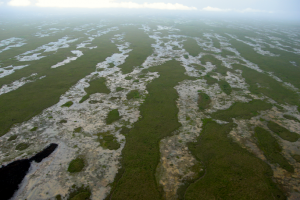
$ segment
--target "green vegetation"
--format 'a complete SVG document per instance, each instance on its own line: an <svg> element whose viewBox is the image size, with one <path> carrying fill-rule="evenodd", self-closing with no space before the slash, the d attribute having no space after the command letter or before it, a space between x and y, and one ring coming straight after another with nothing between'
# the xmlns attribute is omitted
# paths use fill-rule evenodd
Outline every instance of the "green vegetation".
<svg viewBox="0 0 300 200"><path fill-rule="evenodd" d="M204 78L207 82L208 85L212 85L213 84L218 83L218 80L214 78L209 75L205 75Z"/></svg>
<svg viewBox="0 0 300 200"><path fill-rule="evenodd" d="M134 90L130 91L127 95L127 98L128 100L133 99L140 98L140 94L138 90Z"/></svg>
<svg viewBox="0 0 300 200"><path fill-rule="evenodd" d="M59 123L67 123L67 120L63 119L62 120L61 119Z"/></svg>
<svg viewBox="0 0 300 200"><path fill-rule="evenodd" d="M7 141L11 141L15 140L18 136L19 135L13 135L9 137Z"/></svg>
<svg viewBox="0 0 300 200"><path fill-rule="evenodd" d="M188 53L194 57L198 56L199 54L202 50L198 44L197 45L197 41L191 38L187 38L187 40L183 42L183 47Z"/></svg>
<svg viewBox="0 0 300 200"><path fill-rule="evenodd" d="M132 82L139 82L139 80L135 80Z"/></svg>
<svg viewBox="0 0 300 200"><path fill-rule="evenodd" d="M68 170L70 173L74 173L82 171L83 167L84 169L85 164L84 159L80 157L76 157L78 158L72 160L69 165Z"/></svg>
<svg viewBox="0 0 300 200"><path fill-rule="evenodd" d="M235 56L235 53L230 51L226 50L223 49L221 53L221 56L226 58L228 56Z"/></svg>
<svg viewBox="0 0 300 200"><path fill-rule="evenodd" d="M282 84L271 77L264 73L260 73L254 70L244 66L240 65L233 65L234 67L242 70L242 75L250 86L249 89L252 93L257 94L263 93L265 95L276 101L281 104L290 103L288 104L297 105L299 102L299 97L296 93L291 90L288 89L282 85Z"/></svg>
<svg viewBox="0 0 300 200"><path fill-rule="evenodd" d="M122 126L122 130L119 132L123 135L125 135L129 134L130 130L130 129L124 126L123 128Z"/></svg>
<svg viewBox="0 0 300 200"><path fill-rule="evenodd" d="M189 148L193 155L202 162L205 168L205 174L199 179L188 187L185 196L185 200L210 199L228 199L232 200L249 199L268 199L273 200L275 196L278 199L285 199L284 195L275 184L272 180L273 173L270 166L249 152L245 149L241 147L228 136L234 125L231 123L225 125L221 125L209 119L205 119L203 122L203 129L195 143L190 143Z"/></svg>
<svg viewBox="0 0 300 200"><path fill-rule="evenodd" d="M37 127L35 127L30 130L31 131L35 131L39 128Z"/></svg>
<svg viewBox="0 0 300 200"><path fill-rule="evenodd" d="M294 155L296 154L292 155L293 158L299 163L300 163L300 155Z"/></svg>
<svg viewBox="0 0 300 200"><path fill-rule="evenodd" d="M218 39L214 38L212 38L213 44L214 47L220 49L220 43Z"/></svg>
<svg viewBox="0 0 300 200"><path fill-rule="evenodd" d="M134 77L128 76L124 78L127 80L130 80Z"/></svg>
<svg viewBox="0 0 300 200"><path fill-rule="evenodd" d="M27 143L21 143L17 145L15 149L21 151L26 149L31 145Z"/></svg>
<svg viewBox="0 0 300 200"><path fill-rule="evenodd" d="M232 118L249 119L257 115L259 111L267 110L272 108L272 105L263 101L259 100L252 100L251 102L247 103L237 102L232 105L229 109L225 110L220 110L212 114L211 116L214 118L230 122L232 122Z"/></svg>
<svg viewBox="0 0 300 200"><path fill-rule="evenodd" d="M69 101L67 102L60 107L69 107L73 105L73 102L71 101Z"/></svg>
<svg viewBox="0 0 300 200"><path fill-rule="evenodd" d="M82 98L79 102L80 103L84 102L85 100L89 99L90 95L93 94L98 93L102 93L109 94L110 92L105 83L106 81L106 79L102 77L93 80L89 82L90 86L86 88L85 89L85 90L87 94L84 96Z"/></svg>
<svg viewBox="0 0 300 200"><path fill-rule="evenodd" d="M77 187L76 186L72 188L71 187L70 192L68 196L68 200L90 200L91 192L89 188L90 187L83 187L85 186Z"/></svg>
<svg viewBox="0 0 300 200"><path fill-rule="evenodd" d="M121 87L117 87L116 90L118 92L123 90L125 89Z"/></svg>
<svg viewBox="0 0 300 200"><path fill-rule="evenodd" d="M141 199L145 200L150 199L160 199L161 197L160 193L158 190L154 174L159 160L159 141L163 138L172 134L173 131L180 127L177 116L178 110L176 103L178 96L177 92L174 88L179 82L188 79L189 77L183 74L186 72L179 62L174 61L170 61L162 65L149 68L149 71L156 72L160 74L159 78L153 80L147 87L149 94L140 108L142 117L126 135L126 143L122 153L122 164L123 168L117 176L113 185L112 194L106 198L109 199Z"/></svg>
<svg viewBox="0 0 300 200"><path fill-rule="evenodd" d="M208 108L211 102L211 101L210 97L206 94L202 92L199 92L198 97L198 106L201 111L202 111Z"/></svg>
<svg viewBox="0 0 300 200"><path fill-rule="evenodd" d="M137 27L132 26L128 26L124 28L120 31L125 32L125 41L130 43L130 49L133 49L129 54L128 58L126 58L126 62L118 67L121 68L123 74L125 74L129 73L133 71L134 66L141 66L144 61L145 61L147 57L151 55L153 51L151 44L154 43L154 40L150 38L149 37L143 30L141 30Z"/></svg>
<svg viewBox="0 0 300 200"><path fill-rule="evenodd" d="M232 90L231 86L224 80L222 80L218 82L219 86L223 91L225 93L228 95L230 95L230 94Z"/></svg>
<svg viewBox="0 0 300 200"><path fill-rule="evenodd" d="M108 114L108 115L106 119L106 123L109 124L110 124L120 119L121 117L119 114L119 113L118 109L115 109L111 110Z"/></svg>
<svg viewBox="0 0 300 200"><path fill-rule="evenodd" d="M197 70L205 70L206 68L202 66L197 64L193 64L192 66Z"/></svg>
<svg viewBox="0 0 300 200"><path fill-rule="evenodd" d="M75 134L76 133L80 133L82 131L82 127L78 127L74 129Z"/></svg>
<svg viewBox="0 0 300 200"><path fill-rule="evenodd" d="M294 169L292 165L290 165L286 158L281 154L282 148L278 143L276 139L267 131L264 129L260 127L256 127L255 130L255 137L257 138L258 142L258 147L263 151L266 158L267 158L269 162L274 163L278 163L281 167L289 172L294 172Z"/></svg>
<svg viewBox="0 0 300 200"><path fill-rule="evenodd" d="M201 57L200 60L203 65L204 65L208 62L209 62L217 67L221 66L222 61L216 58L212 55L205 55Z"/></svg>
<svg viewBox="0 0 300 200"><path fill-rule="evenodd" d="M283 139L291 142L296 142L300 137L297 133L291 132L287 129L283 127L272 121L269 121L267 125L269 129L278 135Z"/></svg>
<svg viewBox="0 0 300 200"><path fill-rule="evenodd" d="M1 109L0 114L0 121L1 127L0 132L0 136L4 135L10 128L13 124L25 121L40 113L45 109L57 103L61 95L65 93L69 88L77 83L81 79L94 71L96 64L103 61L109 56L118 52L118 50L115 44L111 43L110 38L116 33L114 31L94 39L91 45L98 47L84 52L84 56L82 56L73 62L66 64L62 67L53 69L49 67L56 64L66 58L66 54L76 46L72 44L69 48L64 48L60 49L54 54L50 51L48 56L33 62L19 62L18 65L27 64L31 65L27 67L19 70L10 75L0 79L0 85L12 83L13 81L21 79L23 77L29 76L33 73L47 76L44 78L27 84L18 89L2 95L0 97L0 105ZM66 35L66 32L62 31L54 36L45 38L37 38L30 35L26 45L19 48L15 48L11 51L3 52L0 56L6 59L21 54L28 50L34 49L49 42L56 41ZM7 66L15 63L10 60ZM14 54L9 56L8 53ZM20 101L20 97L22 97L22 101ZM24 34L19 36L24 37Z"/></svg>
<svg viewBox="0 0 300 200"><path fill-rule="evenodd" d="M109 132L99 133L97 134L98 138L98 140L101 146L104 148L111 150L116 150L120 148L120 144L118 143L117 138L108 131Z"/></svg>
<svg viewBox="0 0 300 200"><path fill-rule="evenodd" d="M300 123L300 119L299 121L296 117L289 115L283 115L284 118L295 121L296 122Z"/></svg>

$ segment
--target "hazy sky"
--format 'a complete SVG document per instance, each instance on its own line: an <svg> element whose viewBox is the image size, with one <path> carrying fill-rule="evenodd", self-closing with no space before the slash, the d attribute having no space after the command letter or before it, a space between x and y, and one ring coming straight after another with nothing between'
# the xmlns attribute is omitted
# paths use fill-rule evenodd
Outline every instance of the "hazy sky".
<svg viewBox="0 0 300 200"><path fill-rule="evenodd" d="M262 14L280 17L280 16L284 17L288 16L300 19L300 0L145 0L76 0L0 0L0 8L33 7L50 7L55 8L59 7L72 8L111 8L140 9L144 8L149 9L172 10L189 10L195 12L209 13L238 14Z"/></svg>

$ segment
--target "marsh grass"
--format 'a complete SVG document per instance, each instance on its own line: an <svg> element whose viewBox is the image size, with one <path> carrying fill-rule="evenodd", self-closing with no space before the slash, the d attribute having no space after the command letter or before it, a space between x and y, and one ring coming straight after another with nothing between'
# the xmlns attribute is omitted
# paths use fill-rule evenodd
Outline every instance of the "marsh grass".
<svg viewBox="0 0 300 200"><path fill-rule="evenodd" d="M232 118L243 119L249 119L255 116L257 116L259 111L267 110L272 108L272 105L263 101L259 100L253 100L247 103L239 102L234 103L229 109L225 110L220 110L216 112L211 115L214 118L219 119L225 121L232 122Z"/></svg>
<svg viewBox="0 0 300 200"><path fill-rule="evenodd" d="M61 95L65 93L70 87L74 85L82 78L94 71L96 64L103 61L114 53L119 52L115 44L111 43L110 38L117 32L113 32L94 39L91 45L98 46L98 48L83 52L85 54L79 58L74 62L69 63L61 67L53 69L49 67L65 59L64 52L68 52L77 46L75 44L70 46L70 48L60 49L54 54L37 61L24 63L25 64L31 64L29 66L17 71L10 75L0 79L0 86L4 84L8 84L23 77L28 76L33 73L37 73L40 75L46 75L46 78L33 82L27 84L18 89L0 96L0 105L1 109L0 114L0 121L1 127L0 132L0 136L4 135L10 128L13 124L25 121L40 113L45 109L57 103ZM52 37L37 39L33 36L33 40L27 41L29 45L24 46L23 50L13 49L14 55L17 55L24 52L24 50L30 50L35 45L37 47L49 42L58 40ZM66 32L55 36L58 39L65 36ZM30 41L35 44L29 44ZM21 61L18 65L22 65ZM20 97L22 97L22 101L20 101Z"/></svg>
<svg viewBox="0 0 300 200"><path fill-rule="evenodd" d="M121 68L122 73L125 74L132 72L134 68L134 66L141 66L146 59L146 58L152 54L153 50L151 46L152 43L154 43L154 40L150 38L149 37L144 31L137 28L137 27L130 26L128 27L124 27L121 31L126 33L125 37L125 41L129 42L130 44L130 49L133 49L129 54L128 58L126 58L126 62L118 67Z"/></svg>
<svg viewBox="0 0 300 200"><path fill-rule="evenodd" d="M22 151L26 149L31 145L27 143L21 143L19 144L14 148L17 150Z"/></svg>
<svg viewBox="0 0 300 200"><path fill-rule="evenodd" d="M210 97L206 94L202 92L199 92L198 95L198 106L201 111L202 111L208 108L211 102L211 101Z"/></svg>
<svg viewBox="0 0 300 200"><path fill-rule="evenodd" d="M284 118L295 121L296 122L300 123L300 119L299 121L298 118L295 117L290 115L283 115Z"/></svg>
<svg viewBox="0 0 300 200"><path fill-rule="evenodd" d="M199 54L202 50L198 44L197 45L197 41L191 38L187 38L187 40L183 42L183 47L188 53L194 57L198 56Z"/></svg>
<svg viewBox="0 0 300 200"><path fill-rule="evenodd" d="M29 131L36 131L38 128L39 127L34 127Z"/></svg>
<svg viewBox="0 0 300 200"><path fill-rule="evenodd" d="M159 147L159 141L163 138L172 134L172 132L181 126L177 118L178 109L176 105L176 100L178 96L177 92L174 88L179 82L190 78L184 74L186 70L181 66L179 62L174 61L170 61L162 65L149 68L149 71L158 72L160 76L147 85L147 90L149 93L145 101L141 106L140 109L142 117L139 121L135 123L133 128L129 131L122 127L123 133L126 137L126 143L122 153L122 168L117 175L113 184L112 193L105 199L141 199L146 200L161 199L162 196L157 186L154 174L160 158Z"/></svg>
<svg viewBox="0 0 300 200"><path fill-rule="evenodd" d="M232 90L231 86L225 81L224 80L220 80L218 83L219 87L223 90L222 91L228 95L230 95L230 94Z"/></svg>
<svg viewBox="0 0 300 200"><path fill-rule="evenodd" d="M138 90L133 90L131 91L126 95L128 100L133 99L135 99L140 98L140 94Z"/></svg>
<svg viewBox="0 0 300 200"><path fill-rule="evenodd" d="M108 131L108 132L99 133L97 134L98 138L98 140L101 146L106 149L112 150L116 150L120 148L120 144L118 143L117 138Z"/></svg>
<svg viewBox="0 0 300 200"><path fill-rule="evenodd" d="M71 101L69 101L67 102L60 107L69 107L73 105L73 102Z"/></svg>
<svg viewBox="0 0 300 200"><path fill-rule="evenodd" d="M267 125L269 129L278 135L283 139L291 142L295 142L300 138L299 134L292 132L285 128L272 121L269 121Z"/></svg>
<svg viewBox="0 0 300 200"><path fill-rule="evenodd" d="M116 90L118 92L123 90L125 89L121 87L117 87Z"/></svg>
<svg viewBox="0 0 300 200"><path fill-rule="evenodd" d="M114 109L112 110L108 113L107 119L106 117L106 122L107 124L111 124L116 121L122 118L121 117L119 114L119 113L118 109Z"/></svg>
<svg viewBox="0 0 300 200"><path fill-rule="evenodd" d="M102 93L109 94L110 92L110 91L107 87L105 83L106 83L106 79L103 77L95 79L94 79L89 82L90 86L84 89L85 90L87 94L84 97L83 95L82 99L78 102L81 103L89 99L90 95L97 93Z"/></svg>
<svg viewBox="0 0 300 200"><path fill-rule="evenodd" d="M269 162L279 164L281 167L289 172L293 173L294 171L294 167L291 165L289 163L285 157L281 154L282 150L282 148L278 143L276 139L271 135L271 133L264 129L260 127L256 127L255 130L255 137L257 138L258 142L258 146L264 153Z"/></svg>
<svg viewBox="0 0 300 200"><path fill-rule="evenodd" d="M289 89L283 86L282 84L271 77L264 73L260 73L254 70L244 66L240 65L234 65L233 64L234 68L241 69L242 71L242 75L250 86L249 89L253 94L258 94L262 93L267 96L281 104L289 103L290 104L294 105L298 105L299 101L299 97L296 93ZM257 85L258 82L260 86Z"/></svg>
<svg viewBox="0 0 300 200"><path fill-rule="evenodd" d="M251 199L268 199L273 200L275 196L277 199L285 199L284 195L272 180L273 173L271 168L264 162L240 146L235 142L228 135L234 126L233 122L225 125L221 125L209 119L205 119L203 122L203 128L196 142L188 144L189 148L193 155L203 163L206 173L198 180L191 184L186 191L184 199L188 200L207 199L226 199L230 200Z"/></svg>
<svg viewBox="0 0 300 200"><path fill-rule="evenodd" d="M11 141L15 140L18 136L19 135L13 135L9 137L7 141Z"/></svg>
<svg viewBox="0 0 300 200"><path fill-rule="evenodd" d="M69 191L68 198L66 199L71 200L90 200L91 192L90 188L87 186L88 187L84 187L83 185L80 187L76 187L76 186L70 189Z"/></svg>
<svg viewBox="0 0 300 200"><path fill-rule="evenodd" d="M69 164L68 168L68 172L73 173L79 172L82 171L83 167L84 169L85 163L85 162L83 158L81 157L77 157L77 158L72 160Z"/></svg>

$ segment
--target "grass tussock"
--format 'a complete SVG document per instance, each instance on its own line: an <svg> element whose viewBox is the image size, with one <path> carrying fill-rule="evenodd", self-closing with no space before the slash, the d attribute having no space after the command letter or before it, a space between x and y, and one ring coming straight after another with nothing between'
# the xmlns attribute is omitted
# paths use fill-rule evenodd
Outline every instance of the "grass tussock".
<svg viewBox="0 0 300 200"><path fill-rule="evenodd" d="M140 94L138 90L134 90L130 91L127 95L127 99L129 99L127 100L134 99L140 98Z"/></svg>
<svg viewBox="0 0 300 200"><path fill-rule="evenodd" d="M106 122L107 124L111 124L116 121L120 119L121 117L119 114L119 113L118 109L115 109L111 110L108 114L107 119L106 117Z"/></svg>
<svg viewBox="0 0 300 200"><path fill-rule="evenodd" d="M27 143L21 143L17 145L15 149L21 151L25 150L26 149L31 145Z"/></svg>
<svg viewBox="0 0 300 200"><path fill-rule="evenodd" d="M289 115L283 115L284 118L295 121L296 122L300 123L300 119L299 121L296 117Z"/></svg>
<svg viewBox="0 0 300 200"><path fill-rule="evenodd" d="M82 171L83 167L84 169L85 164L84 159L80 157L76 157L78 158L72 160L69 165L68 167L68 171L71 173L74 173Z"/></svg>
<svg viewBox="0 0 300 200"><path fill-rule="evenodd" d="M73 105L73 102L71 101L69 101L67 102L60 107L69 107Z"/></svg>

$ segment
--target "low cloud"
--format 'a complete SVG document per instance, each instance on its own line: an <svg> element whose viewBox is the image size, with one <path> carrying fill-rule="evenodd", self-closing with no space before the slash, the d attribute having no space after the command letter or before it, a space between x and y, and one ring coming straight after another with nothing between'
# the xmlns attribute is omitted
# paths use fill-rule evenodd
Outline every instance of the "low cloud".
<svg viewBox="0 0 300 200"><path fill-rule="evenodd" d="M230 12L228 11L243 13L275 13L272 11L260 10L256 9L248 8L240 10L232 9L224 9L213 7L208 6L202 9L203 11L216 12Z"/></svg>
<svg viewBox="0 0 300 200"><path fill-rule="evenodd" d="M227 12L232 10L230 9L222 9L214 7L213 7L208 6L202 9L205 11L220 12Z"/></svg>
<svg viewBox="0 0 300 200"><path fill-rule="evenodd" d="M140 4L132 2L115 2L115 0L101 0L103 1L95 0L37 0L36 6L43 7L49 7L70 8L136 8L134 9L143 8L157 9L168 10L197 10L197 8L195 7L191 7L176 3L172 4L170 3L165 3L161 2L157 3L146 3Z"/></svg>
<svg viewBox="0 0 300 200"><path fill-rule="evenodd" d="M32 3L28 0L12 0L8 2L8 5L13 6L28 6Z"/></svg>

